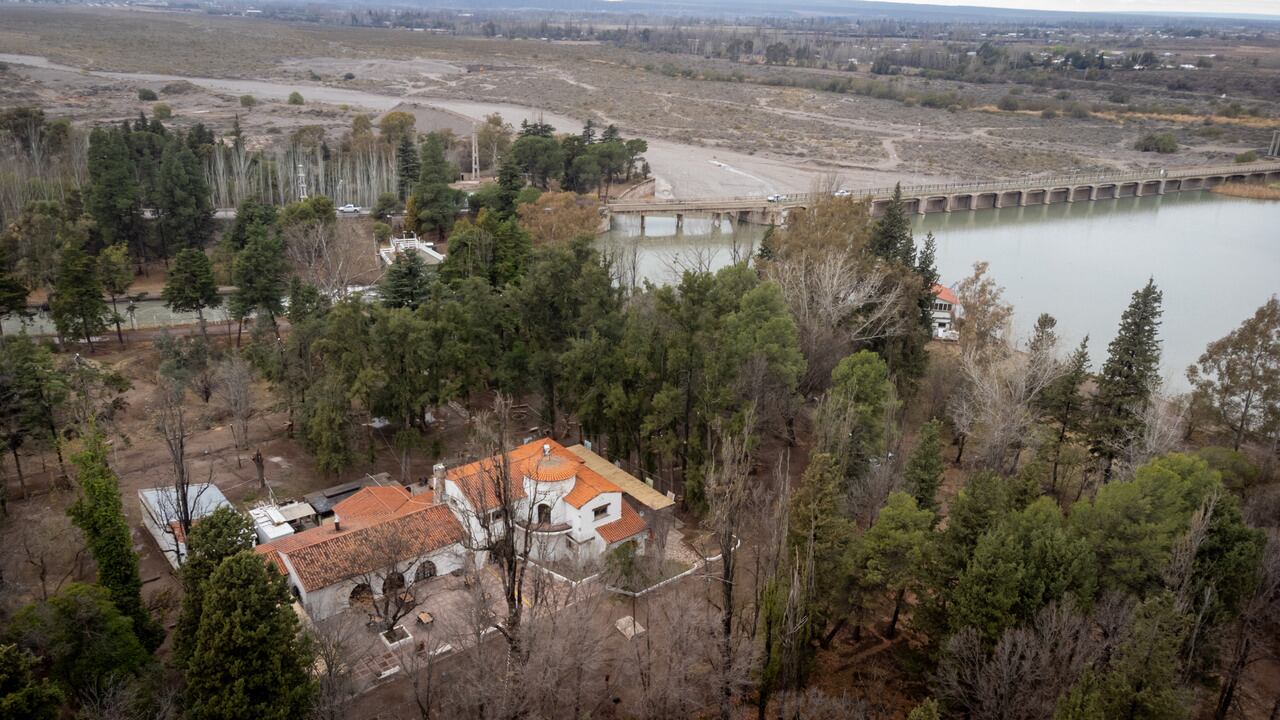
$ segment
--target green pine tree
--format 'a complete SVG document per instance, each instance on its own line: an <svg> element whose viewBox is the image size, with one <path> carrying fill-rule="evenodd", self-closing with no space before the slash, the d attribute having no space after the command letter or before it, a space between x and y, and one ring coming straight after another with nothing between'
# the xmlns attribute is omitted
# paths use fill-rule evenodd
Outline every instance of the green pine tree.
<svg viewBox="0 0 1280 720"><path fill-rule="evenodd" d="M1160 325L1162 293L1150 279L1143 288L1134 292L1130 304L1123 314L1117 335L1108 346L1108 356L1098 376L1094 407L1092 451L1104 462L1104 480L1110 480L1115 459L1142 430L1142 417L1159 380L1160 345L1158 330Z"/></svg>
<svg viewBox="0 0 1280 720"><path fill-rule="evenodd" d="M900 183L895 186L894 193L883 214L873 225L872 234L867 247L873 255L887 261L892 261L913 267L915 260L915 254L910 222L903 202Z"/></svg>
<svg viewBox="0 0 1280 720"><path fill-rule="evenodd" d="M246 550L252 550L254 543L253 525L248 518L230 507L220 507L193 526L187 542L187 556L180 573L184 592L181 609L174 633L174 655L179 664L186 664L194 650L204 606L203 600L207 581L224 559Z"/></svg>
<svg viewBox="0 0 1280 720"><path fill-rule="evenodd" d="M104 332L109 311L103 296L102 284L94 259L83 250L82 243L70 238L64 245L60 257L51 306L51 312L59 334L66 338L82 338L88 345L91 353L94 349L92 336Z"/></svg>
<svg viewBox="0 0 1280 720"><path fill-rule="evenodd" d="M1082 386L1089 376L1088 335L1065 361L1063 374L1046 388L1039 401L1040 408L1052 426L1053 435L1048 449L1051 467L1051 487L1056 493L1063 448L1071 441L1071 435L1083 431L1086 418L1086 399L1082 392Z"/></svg>
<svg viewBox="0 0 1280 720"><path fill-rule="evenodd" d="M401 136L397 151L397 194L400 200L406 199L420 176L421 166L418 150L410 132Z"/></svg>
<svg viewBox="0 0 1280 720"><path fill-rule="evenodd" d="M106 682L124 680L140 671L153 660L139 641L130 618L117 609L108 590L98 585L70 583L49 599L23 608L16 613L7 628L6 635L17 645L42 659L51 677L74 694L87 690L100 690Z"/></svg>
<svg viewBox="0 0 1280 720"><path fill-rule="evenodd" d="M153 618L143 602L137 556L133 549L131 531L123 510L117 476L109 466L106 446L99 431L91 430L83 450L71 459L76 466L80 495L67 512L83 533L96 564L99 583L109 591L112 602L122 613L133 621L134 632L148 652L158 647L164 638L163 628Z"/></svg>
<svg viewBox="0 0 1280 720"><path fill-rule="evenodd" d="M142 191L134 171L130 150L123 134L117 129L96 128L90 134L87 164L89 178L85 208L93 218L103 241L107 244L124 243L141 251L145 250L142 241L144 236L141 215Z"/></svg>
<svg viewBox="0 0 1280 720"><path fill-rule="evenodd" d="M426 302L430 294L434 273L429 271L421 255L414 250L403 253L398 253L384 275L379 285L379 291L383 305L392 308L402 307L415 309Z"/></svg>
<svg viewBox="0 0 1280 720"><path fill-rule="evenodd" d="M236 256L233 264L232 279L237 289L228 302L232 316L243 323L243 319L253 313L266 314L272 326L276 327L276 318L283 310L283 298L287 289L287 268L282 241L276 234L263 232L251 237L245 246Z"/></svg>
<svg viewBox="0 0 1280 720"><path fill-rule="evenodd" d="M946 465L941 454L941 421L933 420L924 425L916 446L913 450L905 469L904 478L908 490L916 500L919 507L928 509L937 514L940 508L937 496L938 491L942 483Z"/></svg>
<svg viewBox="0 0 1280 720"><path fill-rule="evenodd" d="M127 247L123 243L105 247L98 256L98 270L102 286L110 296L112 308L111 316L117 331L118 341L124 346L121 324L122 318L118 310L118 298L126 293L134 277L132 264Z"/></svg>
<svg viewBox="0 0 1280 720"><path fill-rule="evenodd" d="M856 550L855 575L866 593L884 596L886 594L894 596L893 612L885 635L891 638L895 636L897 623L907 590L919 573L934 520L934 514L928 510L919 508L911 495L900 491L891 494L875 522L864 534Z"/></svg>
<svg viewBox="0 0 1280 720"><path fill-rule="evenodd" d="M155 202L158 214L157 227L162 246L162 254L167 258L173 244L183 248L202 248L210 239L213 229L213 213L212 202L201 162L181 136L175 133L169 140L163 152L158 174Z"/></svg>
<svg viewBox="0 0 1280 720"><path fill-rule="evenodd" d="M218 307L222 302L213 273L212 265L207 255L200 249L188 247L179 252L168 274L162 296L167 307L176 312L197 312L202 333L205 333L204 309Z"/></svg>
<svg viewBox="0 0 1280 720"><path fill-rule="evenodd" d="M63 692L46 678L37 679L35 673L36 657L12 644L0 644L0 718L16 720L56 720L63 700Z"/></svg>
<svg viewBox="0 0 1280 720"><path fill-rule="evenodd" d="M828 624L838 619L838 609L845 605L844 590L848 574L847 549L854 536L854 526L845 513L843 479L834 458L825 454L815 454L791 496L790 501L787 543L792 555L811 558L812 568L811 610L816 633L824 633Z"/></svg>
<svg viewBox="0 0 1280 720"><path fill-rule="evenodd" d="M223 560L205 583L203 603L217 611L201 613L195 646L187 666L187 716L193 720L224 720L228 718L259 718L263 720L293 720L306 717L315 696L315 682L309 671L313 661L309 644L303 636L283 577L258 554L244 550Z"/></svg>

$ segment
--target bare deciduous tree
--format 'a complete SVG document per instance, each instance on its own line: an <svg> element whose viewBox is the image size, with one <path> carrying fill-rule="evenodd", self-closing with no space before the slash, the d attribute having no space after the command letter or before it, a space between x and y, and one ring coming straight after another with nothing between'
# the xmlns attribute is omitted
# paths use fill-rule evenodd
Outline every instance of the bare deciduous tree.
<svg viewBox="0 0 1280 720"><path fill-rule="evenodd" d="M152 411L159 431L163 438L170 457L172 468L172 480L160 496L160 510L166 517L157 520L176 522L177 528L166 527L162 528L171 539L173 552L179 564L184 561L181 546L189 535L201 497L212 483L194 484L186 456L186 440L188 436L184 405L186 386L181 380L161 375L153 399ZM209 480L212 480L212 467L209 467ZM199 486L193 492L193 484Z"/></svg>
<svg viewBox="0 0 1280 720"><path fill-rule="evenodd" d="M1266 659L1277 660L1274 643L1258 642L1264 638L1275 638L1280 630L1280 540L1272 535L1264 552L1257 583L1244 603L1224 653L1225 666L1222 675L1221 688L1214 715L1215 720L1225 720L1233 710L1240 710L1242 716L1249 716L1246 710L1253 710L1259 718L1275 698L1259 697L1262 688L1242 682L1248 667Z"/></svg>
<svg viewBox="0 0 1280 720"><path fill-rule="evenodd" d="M1072 686L1083 670L1103 655L1105 641L1096 634L1090 619L1067 606L1051 604L1041 610L1029 625L1006 630L993 650L988 650L978 632L971 628L963 629L949 640L933 683L938 698L963 710L968 717L1007 720L1037 720L1052 716L1058 697Z"/></svg>
<svg viewBox="0 0 1280 720"><path fill-rule="evenodd" d="M961 363L963 385L949 408L954 427L967 439L978 443L978 462L995 471L1015 471L1022 451L1038 417L1036 402L1042 393L1062 372L1061 365L1048 354L993 354L989 346L987 354L972 351L965 354Z"/></svg>
<svg viewBox="0 0 1280 720"><path fill-rule="evenodd" d="M369 239L361 237L361 225L353 223L339 222L308 221L290 225L284 232L286 252L292 264L304 281L315 286L323 293L332 298L345 296L348 289L361 274L361 257L371 255L372 245Z"/></svg>
<svg viewBox="0 0 1280 720"><path fill-rule="evenodd" d="M537 484L533 482L535 496L530 497L520 469L512 466L510 451L513 446L511 419L512 400L499 394L495 399L493 409L477 418L475 443L482 457L476 477L471 484L475 494L467 502L455 501L454 506L463 516L464 546L474 553L482 554L495 568L501 584L502 601L506 608L505 617L496 627L506 640L512 662L520 662L523 656L521 623L523 616L529 565L528 560L536 544L533 531L538 525L537 508L543 497L537 497Z"/></svg>
<svg viewBox="0 0 1280 720"><path fill-rule="evenodd" d="M752 512L754 500L759 496L750 477L749 439L754 425L754 411L749 409L745 414L742 430L738 433L717 432L718 450L706 473L704 484L708 508L704 524L711 532L721 555L717 574L711 575L712 585L719 595L711 602L718 604L720 619L716 643L719 648L718 667L721 720L730 720L735 697L742 689L740 675L743 668L737 662L742 652L739 646L742 641L739 625L735 623L738 550L743 525Z"/></svg>
<svg viewBox="0 0 1280 720"><path fill-rule="evenodd" d="M809 364L800 384L801 390L807 392L828 383L832 369L840 360L858 347L874 340L897 336L911 329L911 318L904 316L900 308L907 289L882 266L862 263L842 248L829 248L810 252L798 253L765 265L765 275L778 284L797 327L801 351Z"/></svg>
<svg viewBox="0 0 1280 720"><path fill-rule="evenodd" d="M1003 301L1003 288L986 275L989 265L985 262L978 262L973 265L974 273L956 284L956 292L961 306L956 322L963 354L985 355L989 353L1002 354L1009 349L1008 337L1013 313L1013 307Z"/></svg>
<svg viewBox="0 0 1280 720"><path fill-rule="evenodd" d="M253 408L252 391L253 371L249 364L238 355L232 354L217 366L215 391L223 401L232 417L231 428L236 449L246 449L248 445L248 424Z"/></svg>

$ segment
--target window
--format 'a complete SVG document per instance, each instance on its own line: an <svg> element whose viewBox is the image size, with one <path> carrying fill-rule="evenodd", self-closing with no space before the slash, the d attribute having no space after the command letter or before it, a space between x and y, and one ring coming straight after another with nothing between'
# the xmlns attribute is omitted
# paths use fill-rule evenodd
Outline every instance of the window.
<svg viewBox="0 0 1280 720"><path fill-rule="evenodd" d="M551 509L550 505L544 503L537 506L537 523L544 525L549 525L551 522Z"/></svg>
<svg viewBox="0 0 1280 720"><path fill-rule="evenodd" d="M594 508L593 512L595 520L600 520L607 516L609 511L609 507L607 504Z"/></svg>
<svg viewBox="0 0 1280 720"><path fill-rule="evenodd" d="M437 569L434 563L430 560L420 563L415 573L414 582L421 582L437 576Z"/></svg>

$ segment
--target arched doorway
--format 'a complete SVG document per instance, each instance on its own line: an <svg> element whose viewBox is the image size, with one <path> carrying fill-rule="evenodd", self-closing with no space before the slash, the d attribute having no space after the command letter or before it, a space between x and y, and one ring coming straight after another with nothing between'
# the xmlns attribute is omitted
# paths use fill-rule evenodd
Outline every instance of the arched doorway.
<svg viewBox="0 0 1280 720"><path fill-rule="evenodd" d="M544 503L537 506L537 523L543 525L549 525L551 522L551 505Z"/></svg>
<svg viewBox="0 0 1280 720"><path fill-rule="evenodd" d="M359 608L368 609L372 608L373 602L373 592L368 584L361 583L352 589L349 598L349 606Z"/></svg>
<svg viewBox="0 0 1280 720"><path fill-rule="evenodd" d="M404 589L405 585L405 581L402 574L398 572L392 572L387 575L382 584L382 595L389 595Z"/></svg>
<svg viewBox="0 0 1280 720"><path fill-rule="evenodd" d="M415 571L414 582L421 582L432 578L437 575L437 569L434 563L428 560L420 563Z"/></svg>

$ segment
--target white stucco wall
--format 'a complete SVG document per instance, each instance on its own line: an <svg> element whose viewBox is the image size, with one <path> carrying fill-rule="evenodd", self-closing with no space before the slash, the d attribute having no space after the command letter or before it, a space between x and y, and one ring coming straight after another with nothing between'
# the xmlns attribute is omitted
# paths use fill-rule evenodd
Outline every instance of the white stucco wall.
<svg viewBox="0 0 1280 720"><path fill-rule="evenodd" d="M302 605L313 621L319 621L350 608L350 593L361 583L362 578L352 578L309 592L302 588L295 570L285 554L285 564L289 571L290 586L297 589ZM396 569L404 576L408 588L412 588L417 569L421 562L430 561L435 564L438 577L463 568L467 551L460 544L453 544L403 563ZM376 593L382 588L372 588ZM423 583L429 586L430 579Z"/></svg>

